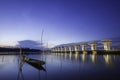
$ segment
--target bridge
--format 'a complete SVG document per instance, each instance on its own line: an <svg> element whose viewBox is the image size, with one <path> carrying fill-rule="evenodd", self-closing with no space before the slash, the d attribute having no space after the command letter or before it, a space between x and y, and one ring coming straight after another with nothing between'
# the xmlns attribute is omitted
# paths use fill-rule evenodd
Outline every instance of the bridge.
<svg viewBox="0 0 120 80"><path fill-rule="evenodd" d="M101 40L100 43L96 42L98 41L86 42L80 43L68 45L63 45L57 46L52 48L51 51L53 53L78 53L83 52L81 53L88 54L86 53L91 52L95 54L96 54L98 50L97 47L99 43L100 45L101 44L103 48L104 49L100 51L111 51L111 46L112 40L108 39L106 40ZM90 48L91 49L87 49L88 45Z"/></svg>

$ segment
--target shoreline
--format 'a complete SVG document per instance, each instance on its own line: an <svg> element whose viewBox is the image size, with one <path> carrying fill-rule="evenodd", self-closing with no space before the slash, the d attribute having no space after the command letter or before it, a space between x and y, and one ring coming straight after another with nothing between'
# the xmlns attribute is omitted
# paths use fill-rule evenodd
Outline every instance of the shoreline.
<svg viewBox="0 0 120 80"><path fill-rule="evenodd" d="M94 51L85 51L85 53L81 51L76 52L74 51L73 51L70 53L69 51L65 52L50 52L51 55L53 53L58 54L71 54L72 53L73 54L84 54L88 55L89 54L102 55L110 54L111 55L120 55L120 50L114 51L109 51L99 50L95 50L97 51L92 52ZM17 51L18 52L14 51L3 51L5 52L1 51L3 52L0 51L0 55L19 55L21 53ZM34 55L35 54L42 54L42 51L23 51L22 54L29 54L27 55L32 54ZM45 52L46 54L48 53L46 52Z"/></svg>

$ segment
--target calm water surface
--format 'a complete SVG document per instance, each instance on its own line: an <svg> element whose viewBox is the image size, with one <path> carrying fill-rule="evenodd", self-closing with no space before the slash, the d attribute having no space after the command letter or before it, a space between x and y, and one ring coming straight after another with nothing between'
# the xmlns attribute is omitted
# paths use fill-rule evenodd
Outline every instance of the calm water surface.
<svg viewBox="0 0 120 80"><path fill-rule="evenodd" d="M81 54L61 54L63 53L59 54L51 53L53 54L49 54L41 55L43 54L37 55L28 55L28 57L32 58L46 61L46 64L42 66L46 71L42 69L40 70L24 62L20 69L20 63L19 56L17 55L0 55L0 80L120 80L120 55L95 55L89 54L90 55Z"/></svg>

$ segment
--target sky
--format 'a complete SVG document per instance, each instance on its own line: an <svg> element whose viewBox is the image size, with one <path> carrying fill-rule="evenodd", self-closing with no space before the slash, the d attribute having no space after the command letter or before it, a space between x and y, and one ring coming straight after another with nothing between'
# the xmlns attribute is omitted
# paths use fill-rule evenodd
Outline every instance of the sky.
<svg viewBox="0 0 120 80"><path fill-rule="evenodd" d="M19 45L20 42L28 41L41 42L41 38L42 30L44 30L43 37L43 41L44 45L49 45L49 47L52 47L56 45L68 43L95 40L108 38L115 37L120 37L120 0L0 0L0 46L12 46Z"/></svg>

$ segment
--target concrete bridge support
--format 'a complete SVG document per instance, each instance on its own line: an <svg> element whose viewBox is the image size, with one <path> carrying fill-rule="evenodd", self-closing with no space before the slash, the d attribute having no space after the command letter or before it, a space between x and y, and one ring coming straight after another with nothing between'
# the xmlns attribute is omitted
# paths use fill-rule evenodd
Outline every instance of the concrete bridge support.
<svg viewBox="0 0 120 80"><path fill-rule="evenodd" d="M58 53L60 53L61 52L61 48L59 46L58 48Z"/></svg>
<svg viewBox="0 0 120 80"><path fill-rule="evenodd" d="M68 47L66 46L64 46L64 52L67 53L68 49Z"/></svg>
<svg viewBox="0 0 120 80"><path fill-rule="evenodd" d="M75 50L75 53L79 53L80 45L76 45L74 46Z"/></svg>
<svg viewBox="0 0 120 80"><path fill-rule="evenodd" d="M110 51L111 50L110 45L112 42L111 40L102 40L102 42L104 46L104 50L106 51Z"/></svg>
<svg viewBox="0 0 120 80"><path fill-rule="evenodd" d="M91 45L91 49L94 55L95 54L97 53L96 49L97 51L97 42L91 42L90 45Z"/></svg>
<svg viewBox="0 0 120 80"><path fill-rule="evenodd" d="M55 50L53 47L52 50L53 54Z"/></svg>
<svg viewBox="0 0 120 80"><path fill-rule="evenodd" d="M87 45L88 44L85 43L81 44L82 49L83 53L83 54L87 54L87 53L86 49Z"/></svg>
<svg viewBox="0 0 120 80"><path fill-rule="evenodd" d="M61 52L64 53L65 51L65 47L63 45L61 48Z"/></svg>
<svg viewBox="0 0 120 80"><path fill-rule="evenodd" d="M55 51L57 54L58 50L58 49L57 46Z"/></svg>
<svg viewBox="0 0 120 80"><path fill-rule="evenodd" d="M54 53L56 53L56 48L54 48Z"/></svg>
<svg viewBox="0 0 120 80"><path fill-rule="evenodd" d="M59 47L60 50L59 53L63 52L62 51L62 47Z"/></svg>
<svg viewBox="0 0 120 80"><path fill-rule="evenodd" d="M56 53L58 53L58 48L56 46Z"/></svg>
<svg viewBox="0 0 120 80"><path fill-rule="evenodd" d="M72 48L73 47L69 46L69 52L72 53Z"/></svg>

